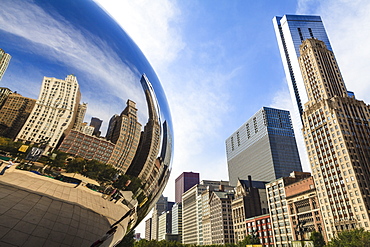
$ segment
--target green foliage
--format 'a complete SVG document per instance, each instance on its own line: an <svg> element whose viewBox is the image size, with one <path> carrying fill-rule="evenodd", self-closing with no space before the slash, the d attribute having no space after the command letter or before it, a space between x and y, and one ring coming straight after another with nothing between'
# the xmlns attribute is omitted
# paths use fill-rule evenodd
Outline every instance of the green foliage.
<svg viewBox="0 0 370 247"><path fill-rule="evenodd" d="M18 150L23 143L21 142L15 142L8 138L2 137L0 137L0 150L6 152L10 153L13 157L17 156L17 152L20 155L24 154L22 152L18 152Z"/></svg>
<svg viewBox="0 0 370 247"><path fill-rule="evenodd" d="M310 240L313 241L314 247L324 247L326 243L325 242L323 235L319 232L314 231L314 232L311 233Z"/></svg>
<svg viewBox="0 0 370 247"><path fill-rule="evenodd" d="M86 160L82 158L75 158L74 160L70 161L66 167L66 171L69 173L79 173L85 176L98 181L100 182L104 182L109 181L114 177L117 172L117 170L110 165L100 162L96 160Z"/></svg>
<svg viewBox="0 0 370 247"><path fill-rule="evenodd" d="M370 232L368 232L363 229L356 229L352 230L339 232L337 236L330 241L327 246L330 247L369 247L370 245Z"/></svg>
<svg viewBox="0 0 370 247"><path fill-rule="evenodd" d="M118 247L132 247L136 246L135 243L134 236L135 232L134 230L130 230L132 231L128 232L122 240L117 246Z"/></svg>
<svg viewBox="0 0 370 247"><path fill-rule="evenodd" d="M149 241L145 239L141 239L140 241L135 242L134 247L238 247L234 244L216 245L205 245L199 246L195 244L182 244L178 242L161 240L162 241L149 240L151 241Z"/></svg>

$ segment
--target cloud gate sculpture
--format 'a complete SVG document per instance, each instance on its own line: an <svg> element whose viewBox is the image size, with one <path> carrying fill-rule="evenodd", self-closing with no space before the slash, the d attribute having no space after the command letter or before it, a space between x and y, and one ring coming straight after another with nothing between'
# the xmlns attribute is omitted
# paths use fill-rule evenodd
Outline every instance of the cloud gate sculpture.
<svg viewBox="0 0 370 247"><path fill-rule="evenodd" d="M172 143L172 126L170 113L164 93L156 74L137 46L115 21L94 2L87 0L4 0L0 8L0 205L0 246L114 246L145 217L161 194L168 180L171 168Z"/></svg>

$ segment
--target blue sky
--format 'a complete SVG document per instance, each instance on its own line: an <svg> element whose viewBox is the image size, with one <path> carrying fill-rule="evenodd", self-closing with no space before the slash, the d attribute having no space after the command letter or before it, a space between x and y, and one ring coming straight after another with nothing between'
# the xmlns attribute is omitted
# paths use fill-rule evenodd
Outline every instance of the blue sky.
<svg viewBox="0 0 370 247"><path fill-rule="evenodd" d="M225 140L258 110L263 106L270 106L290 110L292 106L271 19L276 15L293 14L321 15L348 89L354 91L358 99L370 102L370 84L368 80L367 69L369 65L370 50L368 46L370 39L368 28L370 21L370 2L365 0L349 1L345 0L255 1L169 1L165 0L149 1L144 0L134 1L100 0L99 2L135 41L148 59L159 77L166 93L173 119L175 148L172 174L164 194L174 200L174 179L184 171L200 172L201 179L220 180L228 180ZM297 135L304 170L309 171L305 155L305 150Z"/></svg>

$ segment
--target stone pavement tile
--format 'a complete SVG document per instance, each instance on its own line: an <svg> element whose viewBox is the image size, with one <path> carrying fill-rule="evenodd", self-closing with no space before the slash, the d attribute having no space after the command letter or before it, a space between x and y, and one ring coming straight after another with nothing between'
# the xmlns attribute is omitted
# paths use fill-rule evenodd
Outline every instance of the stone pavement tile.
<svg viewBox="0 0 370 247"><path fill-rule="evenodd" d="M17 204L12 208L16 209L26 212L27 212L31 209L29 204L26 204L21 202Z"/></svg>
<svg viewBox="0 0 370 247"><path fill-rule="evenodd" d="M55 221L58 217L59 216L55 213L57 212L48 212L50 211L46 212L44 216L42 217L45 219L52 220L50 221Z"/></svg>
<svg viewBox="0 0 370 247"><path fill-rule="evenodd" d="M75 238L73 241L72 247L73 246L84 246L82 244L84 240L82 239L84 238L76 237ZM91 242L90 245L92 244ZM89 246L88 244L87 246Z"/></svg>
<svg viewBox="0 0 370 247"><path fill-rule="evenodd" d="M66 226L69 226L71 222L71 218L67 217L59 216L58 221L59 222Z"/></svg>
<svg viewBox="0 0 370 247"><path fill-rule="evenodd" d="M16 208L12 208L5 212L5 214L7 214L5 215L19 219L21 219L29 213L24 211L23 211L15 209Z"/></svg>
<svg viewBox="0 0 370 247"><path fill-rule="evenodd" d="M29 202L33 202L37 203L41 198L42 196L37 195L33 194L30 194L28 195L23 199Z"/></svg>
<svg viewBox="0 0 370 247"><path fill-rule="evenodd" d="M13 202L5 201L4 203L2 199L1 198L0 210L0 214L2 214L9 210L10 209L14 206Z"/></svg>
<svg viewBox="0 0 370 247"><path fill-rule="evenodd" d="M32 247L43 246L46 240L46 239L34 236L30 236L22 247Z"/></svg>
<svg viewBox="0 0 370 247"><path fill-rule="evenodd" d="M73 227L77 228L79 224L79 221L74 218L72 218L70 225L72 227Z"/></svg>
<svg viewBox="0 0 370 247"><path fill-rule="evenodd" d="M0 246L3 247L19 247L19 246L7 243L3 242L0 240Z"/></svg>
<svg viewBox="0 0 370 247"><path fill-rule="evenodd" d="M13 228L20 220L16 218L8 216L5 214L4 214L0 216L0 226L4 226L6 227Z"/></svg>
<svg viewBox="0 0 370 247"><path fill-rule="evenodd" d="M43 247L60 247L61 245L61 243L58 243L50 239L47 239L44 243Z"/></svg>
<svg viewBox="0 0 370 247"><path fill-rule="evenodd" d="M43 196L39 201L38 204L46 205L49 206L52 202L53 200L47 197Z"/></svg>
<svg viewBox="0 0 370 247"><path fill-rule="evenodd" d="M34 207L34 208L44 212L46 212L49 206L50 205L48 205L37 203Z"/></svg>
<svg viewBox="0 0 370 247"><path fill-rule="evenodd" d="M94 244L94 241L84 240L81 245L82 246L90 246L93 242Z"/></svg>
<svg viewBox="0 0 370 247"><path fill-rule="evenodd" d="M41 226L38 225L35 229L31 234L33 236L39 237L47 239L51 231L51 229Z"/></svg>
<svg viewBox="0 0 370 247"><path fill-rule="evenodd" d="M38 224L40 226L45 227L49 229L53 229L55 222L54 220L50 220L46 218L42 218Z"/></svg>
<svg viewBox="0 0 370 247"><path fill-rule="evenodd" d="M4 226L0 226L0 239L6 234L7 234L8 231L12 229L11 228ZM1 243L0 245L1 247Z"/></svg>
<svg viewBox="0 0 370 247"><path fill-rule="evenodd" d="M1 240L4 242L18 246L22 246L26 241L29 236L30 235L16 230L12 229L7 234L3 236Z"/></svg>
<svg viewBox="0 0 370 247"><path fill-rule="evenodd" d="M70 231L68 231L63 240L63 245L72 246L74 239L75 238L73 234L71 235L67 233Z"/></svg>
<svg viewBox="0 0 370 247"><path fill-rule="evenodd" d="M21 232L29 234L31 232L36 228L36 225L35 224L27 223L29 222L20 221L17 225L12 228L15 230L17 230Z"/></svg>
<svg viewBox="0 0 370 247"><path fill-rule="evenodd" d="M48 211L55 210L60 210L62 205L62 202L54 200L50 205Z"/></svg>
<svg viewBox="0 0 370 247"><path fill-rule="evenodd" d="M53 227L52 230L52 231L65 232L67 231L68 227L68 225L63 224L59 222L56 222Z"/></svg>
<svg viewBox="0 0 370 247"><path fill-rule="evenodd" d="M52 240L56 243L61 243L59 244L63 243L63 239L64 239L66 234L65 232L53 231L49 234L48 240Z"/></svg>
<svg viewBox="0 0 370 247"><path fill-rule="evenodd" d="M22 220L33 224L38 224L42 218L42 215L38 214L28 213L28 214L24 216Z"/></svg>

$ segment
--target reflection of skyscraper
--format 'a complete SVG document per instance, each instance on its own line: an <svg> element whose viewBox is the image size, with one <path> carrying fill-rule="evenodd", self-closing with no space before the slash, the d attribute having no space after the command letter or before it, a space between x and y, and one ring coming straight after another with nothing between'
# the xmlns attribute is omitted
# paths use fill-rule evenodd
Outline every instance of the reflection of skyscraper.
<svg viewBox="0 0 370 247"><path fill-rule="evenodd" d="M304 41L301 46L299 62L309 98L302 117L303 121L303 132L310 163L319 198L320 205L322 209L326 230L328 234L328 239L332 238L338 231L355 228L364 228L366 232L370 230L370 221L369 217L370 199L369 189L370 185L370 150L369 105L355 98L353 93L348 93L333 52L326 48L325 43L319 40L311 38Z"/></svg>
<svg viewBox="0 0 370 247"><path fill-rule="evenodd" d="M120 116L116 115L112 117L109 123L110 124L108 128L107 139L108 140L115 144L115 146L111 157L110 158L108 163L112 165L118 169L122 172L125 173L131 164L137 150L139 143L141 128L142 125L138 122L137 118L137 114L136 103L128 99L126 108L122 112Z"/></svg>
<svg viewBox="0 0 370 247"><path fill-rule="evenodd" d="M7 68L10 61L11 57L9 54L5 53L5 51L1 49L0 50L0 82Z"/></svg>
<svg viewBox="0 0 370 247"><path fill-rule="evenodd" d="M288 84L295 109L301 118L303 111L303 105L307 100L307 96L304 85L299 66L298 57L300 56L299 49L300 46L303 41L308 38L316 38L325 42L328 49L331 50L330 43L321 19L319 16L297 15L285 15L282 17L274 17L273 22L283 64L285 71Z"/></svg>
<svg viewBox="0 0 370 247"><path fill-rule="evenodd" d="M114 149L114 144L108 141L103 138L99 138L95 136L84 134L83 132L75 130L70 130L60 145L58 149L64 152L78 156L82 157L89 160L93 159L105 163L107 163Z"/></svg>
<svg viewBox="0 0 370 247"><path fill-rule="evenodd" d="M73 128L73 129L77 130L81 130L82 125L85 115L87 108L87 103L81 103L83 104L79 104L78 107L77 111L76 118Z"/></svg>
<svg viewBox="0 0 370 247"><path fill-rule="evenodd" d="M16 93L11 93L7 98L3 106L0 111L0 135L10 138L15 138L30 114L35 104L36 100L24 97Z"/></svg>
<svg viewBox="0 0 370 247"><path fill-rule="evenodd" d="M46 144L46 150L55 148L65 132L70 130L74 124L79 103L81 96L77 79L74 75L68 75L65 80L48 77L43 78L42 84L39 96L35 106L26 122L23 126L16 139L19 141L34 143L42 143Z"/></svg>
<svg viewBox="0 0 370 247"><path fill-rule="evenodd" d="M238 178L243 179L247 179L249 174L258 181L270 181L281 177L288 176L293 171L302 171L297 146L291 122L290 115L288 111L265 107L263 107L242 126L226 140L226 146L229 176L230 184L235 186Z"/></svg>
<svg viewBox="0 0 370 247"><path fill-rule="evenodd" d="M103 120L98 119L100 118L92 117L90 122L90 126L94 127L93 135L94 135L99 137L101 132L100 133L100 128L102 124Z"/></svg>
<svg viewBox="0 0 370 247"><path fill-rule="evenodd" d="M7 99L8 95L12 93L12 91L10 89L2 87L0 87L0 108L1 108L3 104L4 104L6 99Z"/></svg>
<svg viewBox="0 0 370 247"><path fill-rule="evenodd" d="M145 93L148 109L149 120L148 121L144 128L144 130L141 135L139 147L131 166L127 172L129 175L133 175L138 177L146 183L145 192L150 193L158 186L157 179L161 163L157 158L159 154L160 144L160 140L161 130L159 118L158 105L153 89L147 77L143 74L141 81Z"/></svg>

